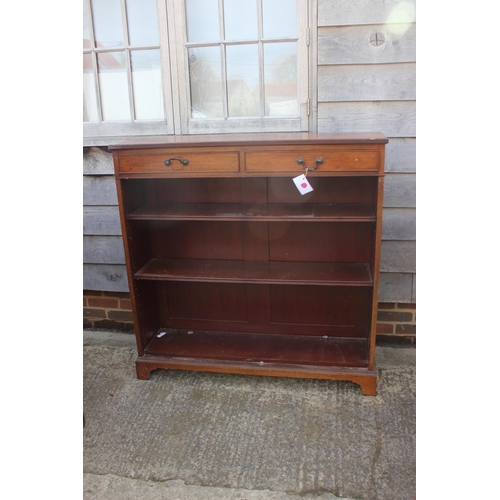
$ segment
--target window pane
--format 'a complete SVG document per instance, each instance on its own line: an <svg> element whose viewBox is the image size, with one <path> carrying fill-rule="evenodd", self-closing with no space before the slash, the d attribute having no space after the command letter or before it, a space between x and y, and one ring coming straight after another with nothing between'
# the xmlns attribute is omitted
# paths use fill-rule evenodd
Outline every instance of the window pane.
<svg viewBox="0 0 500 500"><path fill-rule="evenodd" d="M94 31L95 39L97 48L119 47L124 46L121 7L120 0L91 0L93 17Z"/></svg>
<svg viewBox="0 0 500 500"><path fill-rule="evenodd" d="M129 35L129 43L132 45L155 45L159 44L157 15L156 4L156 0L126 0L127 12L127 16Z"/></svg>
<svg viewBox="0 0 500 500"><path fill-rule="evenodd" d="M263 0L263 32L265 38L270 38L293 37L297 36L297 23L296 0Z"/></svg>
<svg viewBox="0 0 500 500"><path fill-rule="evenodd" d="M163 107L164 109L163 100L160 61L160 54L159 50L148 50L144 51L137 51L131 52L131 62L135 109L136 119L162 119L164 116Z"/></svg>
<svg viewBox="0 0 500 500"><path fill-rule="evenodd" d="M223 117L223 100L221 74L221 68L220 47L206 47L188 49L190 83L191 91L192 118L219 118Z"/></svg>
<svg viewBox="0 0 500 500"><path fill-rule="evenodd" d="M224 14L225 36L225 40L241 40L258 39L258 34L257 9L257 4L256 0L224 0Z"/></svg>
<svg viewBox="0 0 500 500"><path fill-rule="evenodd" d="M228 113L230 117L255 116L260 116L260 100L259 77L258 50L257 45L238 45L234 46L227 46L226 51L227 75Z"/></svg>
<svg viewBox="0 0 500 500"><path fill-rule="evenodd" d="M98 116L96 95L95 88L95 81L91 54L83 54L83 121L90 122L94 122L98 121Z"/></svg>
<svg viewBox="0 0 500 500"><path fill-rule="evenodd" d="M220 39L219 26L218 0L186 0L187 34L187 38L188 42L202 42L215 41Z"/></svg>
<svg viewBox="0 0 500 500"><path fill-rule="evenodd" d="M90 34L89 21L87 8L87 4L86 0L83 0L83 48L90 48Z"/></svg>
<svg viewBox="0 0 500 500"><path fill-rule="evenodd" d="M103 115L103 120L131 120L129 106L128 87L125 54L122 52L110 52L108 53L102 53L97 55L102 109Z"/></svg>
<svg viewBox="0 0 500 500"><path fill-rule="evenodd" d="M264 69L265 91L265 112L266 116L299 116L298 96L297 73L297 42L291 42L289 43L269 43L264 45Z"/></svg>

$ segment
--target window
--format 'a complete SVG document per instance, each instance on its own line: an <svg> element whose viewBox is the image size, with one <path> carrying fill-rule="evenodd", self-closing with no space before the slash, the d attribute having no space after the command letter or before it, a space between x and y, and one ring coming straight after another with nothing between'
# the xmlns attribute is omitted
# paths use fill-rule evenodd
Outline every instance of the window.
<svg viewBox="0 0 500 500"><path fill-rule="evenodd" d="M83 106L84 136L124 136L142 134L162 134L173 133L173 126L170 83L170 77L164 73L163 68L168 67L167 50L161 50L167 43L162 39L159 26L156 0L83 0Z"/></svg>
<svg viewBox="0 0 500 500"><path fill-rule="evenodd" d="M308 89L307 85L308 53L306 36L307 2L289 0L84 0L83 25L83 108L84 130L88 145L103 143L113 137L150 134L285 131L307 130Z"/></svg>

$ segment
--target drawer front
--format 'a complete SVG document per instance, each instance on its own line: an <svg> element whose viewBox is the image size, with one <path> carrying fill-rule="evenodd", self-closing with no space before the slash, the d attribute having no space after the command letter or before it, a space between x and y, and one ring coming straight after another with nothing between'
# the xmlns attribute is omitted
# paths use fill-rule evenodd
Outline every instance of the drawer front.
<svg viewBox="0 0 500 500"><path fill-rule="evenodd" d="M278 151L250 152L245 155L245 159L246 171L251 172L280 171L285 171L298 174L304 171L304 166L308 168L315 168L317 158L323 158L323 163L318 164L314 171L319 173L323 172L342 171L378 171L379 167L379 152L371 150L367 151L346 150L342 151L316 149L314 150L302 150L298 148L294 151ZM297 163L297 159L305 160L302 164Z"/></svg>
<svg viewBox="0 0 500 500"><path fill-rule="evenodd" d="M191 150L173 150L160 153L149 154L142 151L135 154L120 155L119 160L119 171L122 173L172 173L176 174L191 173L228 172L239 172L239 156L238 152L194 152Z"/></svg>

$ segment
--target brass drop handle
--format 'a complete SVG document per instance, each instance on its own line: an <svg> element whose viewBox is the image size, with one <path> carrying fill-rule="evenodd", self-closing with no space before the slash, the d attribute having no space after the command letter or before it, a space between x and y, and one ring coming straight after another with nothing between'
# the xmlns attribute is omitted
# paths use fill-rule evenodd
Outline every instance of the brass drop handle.
<svg viewBox="0 0 500 500"><path fill-rule="evenodd" d="M171 166L171 162L174 160L178 161L182 163L182 165L186 166L189 165L189 160L187 159L183 159L175 157L165 160L164 164L167 166Z"/></svg>
<svg viewBox="0 0 500 500"><path fill-rule="evenodd" d="M324 163L324 158L322 157L318 157L315 162L315 166L313 167L306 167L305 164L305 160L302 158L300 157L296 159L296 163L303 166L306 172L315 170L318 166Z"/></svg>

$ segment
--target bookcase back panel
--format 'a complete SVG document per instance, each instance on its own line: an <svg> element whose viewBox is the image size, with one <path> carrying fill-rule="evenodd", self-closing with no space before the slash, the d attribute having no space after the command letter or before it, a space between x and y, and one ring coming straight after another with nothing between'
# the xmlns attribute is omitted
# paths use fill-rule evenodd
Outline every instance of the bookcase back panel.
<svg viewBox="0 0 500 500"><path fill-rule="evenodd" d="M313 191L302 196L294 186L291 178L273 177L268 178L268 203L308 203L315 204L336 203L345 204L363 203L374 205L376 200L376 178L364 177L315 177L314 173L307 175L307 179L313 189Z"/></svg>
<svg viewBox="0 0 500 500"><path fill-rule="evenodd" d="M333 223L329 224L317 223L280 223L269 223L269 249L271 261L306 262L370 262L371 255L369 242L372 224L360 223Z"/></svg>
<svg viewBox="0 0 500 500"><path fill-rule="evenodd" d="M179 179L157 179L155 183L157 202L161 204L180 203L267 203L267 183L265 178L197 178L187 179L181 178Z"/></svg>
<svg viewBox="0 0 500 500"><path fill-rule="evenodd" d="M142 236L143 241L149 240L153 257L167 259L197 259L253 261L298 262L328 262L351 263L361 262L370 263L372 259L373 245L370 244L374 228L372 223L345 223L255 222L238 221L230 222L176 221L148 221L149 238Z"/></svg>
<svg viewBox="0 0 500 500"><path fill-rule="evenodd" d="M156 221L149 223L153 253L152 257L171 259L247 260L267 260L268 250L267 245L267 231L264 224L253 223L250 231L250 223L230 222L208 223L196 221Z"/></svg>
<svg viewBox="0 0 500 500"><path fill-rule="evenodd" d="M359 314L359 307L366 307L370 302L370 288L338 287L327 288L315 286L297 286L293 287L280 285L272 285L270 297L271 323L293 323L313 325L343 326L357 330L355 336L361 333L366 334L368 316Z"/></svg>
<svg viewBox="0 0 500 500"><path fill-rule="evenodd" d="M166 320L166 324L170 324L172 319L187 319L231 321L247 321L248 318L245 287L239 284L215 283L170 282L164 284L164 293L167 301L163 301L169 306L163 311L164 315L162 319Z"/></svg>
<svg viewBox="0 0 500 500"><path fill-rule="evenodd" d="M307 178L313 188L312 192L302 195L297 190L291 177L262 177L220 178L128 179L122 181L124 188L130 199L129 206L137 208L142 203L164 204L187 203L237 203L260 204L270 203L315 204L331 203L348 204L367 204L376 205L377 177L315 177L312 172Z"/></svg>
<svg viewBox="0 0 500 500"><path fill-rule="evenodd" d="M361 338L366 337L369 327L369 315L358 312L360 307L366 309L371 299L370 288L343 287L293 286L182 282L160 282L156 285L162 298L161 319L161 327L186 328L219 331L250 332L272 334L289 334Z"/></svg>

